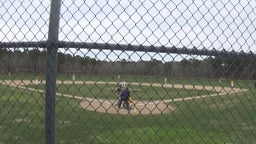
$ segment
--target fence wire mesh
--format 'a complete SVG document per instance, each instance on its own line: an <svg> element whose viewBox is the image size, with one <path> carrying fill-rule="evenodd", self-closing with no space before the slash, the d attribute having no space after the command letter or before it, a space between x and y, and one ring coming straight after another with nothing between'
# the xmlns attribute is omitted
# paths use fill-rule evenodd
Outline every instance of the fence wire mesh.
<svg viewBox="0 0 256 144"><path fill-rule="evenodd" d="M256 89L256 1L232 1L224 0L204 1L198 0L194 1L136 0L92 0L82 1L60 0L48 1L40 0L36 1L30 0L2 0L0 4L1 13L0 18L0 61L1 65L0 74L0 113L0 143L128 143L251 143L256 143L256 101L255 97Z"/></svg>

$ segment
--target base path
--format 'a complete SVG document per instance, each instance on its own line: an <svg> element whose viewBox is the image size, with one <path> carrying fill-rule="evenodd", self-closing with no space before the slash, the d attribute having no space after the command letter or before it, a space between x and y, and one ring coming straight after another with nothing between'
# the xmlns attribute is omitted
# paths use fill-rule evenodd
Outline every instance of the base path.
<svg viewBox="0 0 256 144"><path fill-rule="evenodd" d="M131 85L149 86L156 87L163 87L181 89L186 89L203 90L214 91L217 93L213 94L205 95L189 97L182 98L170 99L158 101L139 101L133 100L134 105L135 104L134 108L129 111L123 107L119 108L115 105L117 102L116 100L112 100L106 99L105 100L101 99L86 98L84 97L65 94L60 93L56 93L57 96L62 96L81 100L80 105L83 108L87 110L92 111L103 113L118 114L128 114L137 115L160 114L173 112L175 108L168 105L172 102L179 102L183 101L201 99L211 97L222 96L249 91L247 89L237 88L224 87L212 86L190 85L169 84L151 83L140 83L132 82ZM44 80L39 83L37 81L25 80L2 80L0 83L1 84L15 87L25 89L32 91L45 92L42 90L32 88L24 87L24 85L41 84L45 84ZM108 82L100 81L96 82L92 81L57 81L57 84L96 84L94 85L101 84L117 84L117 82Z"/></svg>

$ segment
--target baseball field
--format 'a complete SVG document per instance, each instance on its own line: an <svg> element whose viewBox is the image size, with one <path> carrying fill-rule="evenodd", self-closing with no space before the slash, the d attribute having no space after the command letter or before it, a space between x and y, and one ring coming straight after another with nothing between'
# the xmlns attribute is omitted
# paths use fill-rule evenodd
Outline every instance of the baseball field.
<svg viewBox="0 0 256 144"><path fill-rule="evenodd" d="M132 143L185 143L256 143L256 138L255 134L256 126L255 121L256 117L255 94L256 90L252 81L234 81L234 85L232 88L229 80L223 80L221 83L217 80L195 79L176 79L170 78L166 84L163 77L126 76L121 80L114 76L76 76L75 80L69 75L58 75L56 101L56 119L55 123L56 131L56 143ZM36 75L25 75L7 76L1 76L1 82L0 89L1 93L0 102L1 113L0 122L0 144L5 143L45 143L45 84L44 77L40 75L40 81L36 80ZM125 81L128 83L135 107L128 112L124 107L120 109L115 106L116 98L114 91L120 81Z"/></svg>

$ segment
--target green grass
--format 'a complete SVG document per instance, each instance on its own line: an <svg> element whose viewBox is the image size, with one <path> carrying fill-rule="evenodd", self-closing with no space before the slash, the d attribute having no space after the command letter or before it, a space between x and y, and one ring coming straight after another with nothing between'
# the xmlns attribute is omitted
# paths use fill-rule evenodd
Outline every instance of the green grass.
<svg viewBox="0 0 256 144"><path fill-rule="evenodd" d="M16 89L9 87L0 85L0 89L1 93L0 102L1 115L0 120L0 143L26 143L31 141L31 143L35 142L43 143L44 141L44 97L42 94L36 93L31 94L28 90Z"/></svg>
<svg viewBox="0 0 256 144"><path fill-rule="evenodd" d="M114 81L118 82L123 81L140 82L155 83L163 83L164 81L164 77L162 76L148 76L130 75L126 75L122 76L119 80L117 75L107 76L109 75L91 75L79 74L75 74L75 79L81 81L106 81L106 82L110 81ZM230 83L231 81L230 79L222 80L222 83L219 83L219 80L213 79L196 79L176 78L172 78L168 77L168 83L177 84L202 85L223 86L230 87ZM0 75L1 80L18 80L25 79L34 80L38 77L38 75L41 80L45 80L46 76L41 74L42 75L32 74L27 75L25 74L16 74L10 75L4 74L6 75ZM246 88L254 86L253 85L253 81L235 80L234 79L235 85L235 86L240 87ZM58 74L57 77L58 80L67 81L69 81L73 79L73 75L71 74Z"/></svg>
<svg viewBox="0 0 256 144"><path fill-rule="evenodd" d="M166 114L152 115L121 115L98 113L84 110L79 105L79 100L63 97L59 98L56 102L56 143L64 143L62 144L94 143L98 144L105 143L114 144L125 143L129 144L138 143L156 143L160 144L173 143L179 143L183 144L194 143L221 144L225 143L242 144L247 144L256 143L256 136L255 132L256 128L256 99L255 97L256 91L253 87L251 81L238 81L234 84L239 87L248 88L249 92L216 97L180 102L174 102L169 104L176 108L174 112ZM0 110L1 114L0 121L0 143L45 143L44 129L45 117L44 108L45 110L45 94L39 92L22 89L18 89L8 86L0 85ZM100 93L100 89L109 90L107 97L112 98L113 96L110 89L112 85L107 86L99 85L95 86L91 85L81 86L83 85L58 85L58 91L65 93L74 93L74 95L96 95ZM150 87L140 87L138 92L144 93L142 100L148 95L154 96L159 89ZM188 80L192 83L200 83L210 85L218 85L218 82L207 80ZM174 83L186 83L186 80L178 80ZM97 78L89 78L83 77L88 80L93 80ZM164 99L164 94L159 94ZM95 89L99 92L93 93ZM145 82L150 81L145 78ZM164 89L162 93L167 93ZM148 90L148 93L142 92ZM184 89L185 94L191 91L187 92ZM45 89L42 85L40 88ZM140 80L144 80L143 76ZM155 81L152 77L151 81ZM134 77L131 81L135 80Z"/></svg>
<svg viewBox="0 0 256 144"><path fill-rule="evenodd" d="M131 96L132 96L134 100L162 100L169 99L182 98L194 96L206 95L215 93L217 93L213 91L199 90L181 89L169 88L159 87L145 86L141 86L131 85L130 88ZM86 97L104 99L116 99L115 93L114 92L116 88L116 85L105 85L97 84L99 85L91 84L84 85L78 84L67 84L65 85L57 85L57 92L59 93L73 95L82 97ZM26 87L43 90L45 89L45 85L29 85Z"/></svg>

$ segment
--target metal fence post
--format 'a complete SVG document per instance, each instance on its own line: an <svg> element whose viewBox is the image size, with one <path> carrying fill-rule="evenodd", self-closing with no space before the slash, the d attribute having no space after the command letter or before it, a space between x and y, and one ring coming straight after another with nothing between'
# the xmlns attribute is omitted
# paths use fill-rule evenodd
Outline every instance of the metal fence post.
<svg viewBox="0 0 256 144"><path fill-rule="evenodd" d="M46 115L45 128L46 144L54 144L55 142L55 106L56 88L56 84L57 64L57 54L58 44L57 46L58 40L59 21L60 17L60 8L61 0L52 0L51 3L50 17L49 26L48 40L47 55L47 64L46 85L46 111L45 109Z"/></svg>

